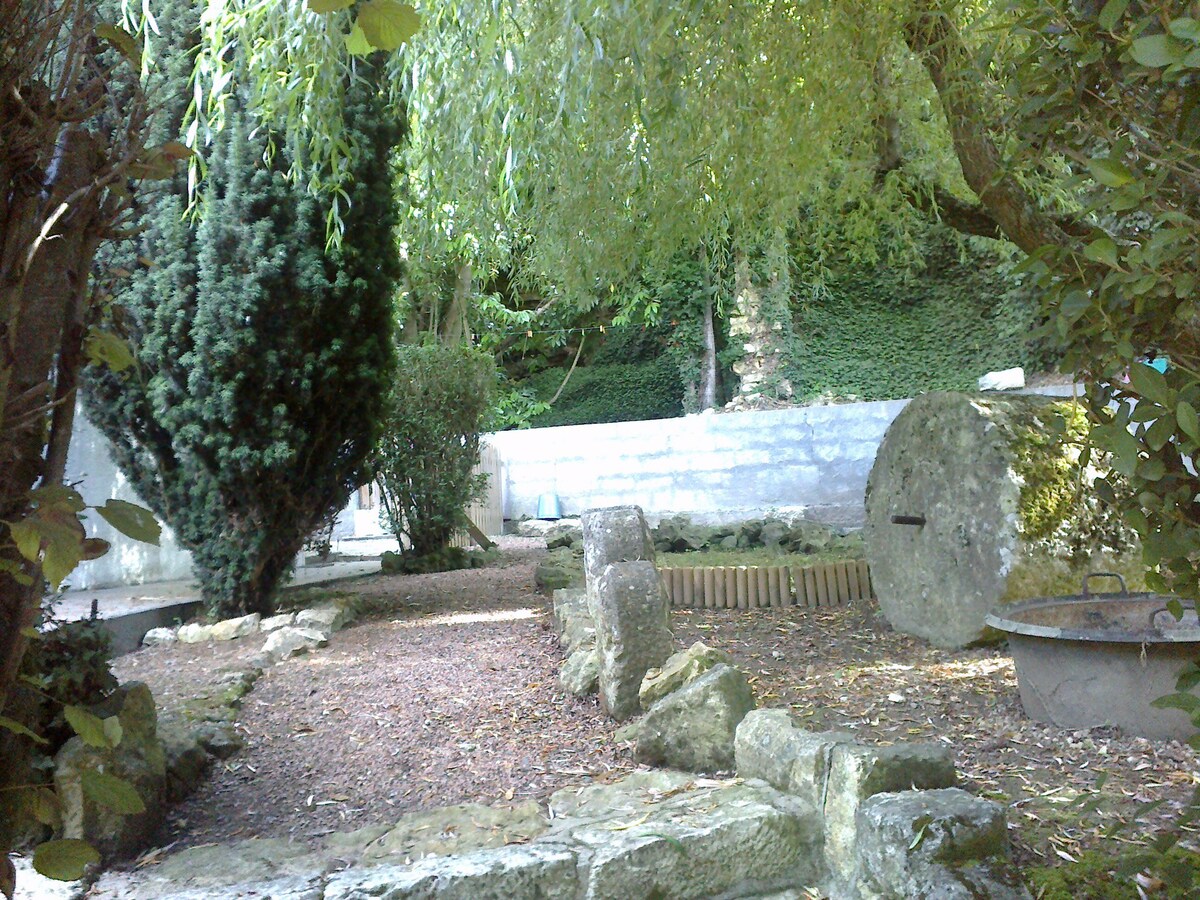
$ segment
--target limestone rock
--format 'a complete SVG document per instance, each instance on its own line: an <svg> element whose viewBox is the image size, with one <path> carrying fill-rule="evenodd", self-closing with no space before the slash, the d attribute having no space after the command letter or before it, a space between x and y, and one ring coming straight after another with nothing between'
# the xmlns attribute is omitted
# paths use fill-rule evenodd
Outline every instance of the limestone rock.
<svg viewBox="0 0 1200 900"><path fill-rule="evenodd" d="M562 665L559 676L560 687L575 696L587 696L597 692L599 683L600 667L600 658L595 646L583 646L572 653Z"/></svg>
<svg viewBox="0 0 1200 900"><path fill-rule="evenodd" d="M1000 806L957 789L881 793L864 802L858 811L858 830L859 892L863 900L905 900L913 897L967 900L984 897L994 900L1027 900L1030 896L1009 857L1005 812Z"/></svg>
<svg viewBox="0 0 1200 900"><path fill-rule="evenodd" d="M535 571L535 583L543 590L552 592L557 590L568 589L580 582L578 565L570 550L558 550L544 559L537 567Z"/></svg>
<svg viewBox="0 0 1200 900"><path fill-rule="evenodd" d="M269 633L294 624L296 620L296 613L285 613L263 619L260 624L260 631L263 633Z"/></svg>
<svg viewBox="0 0 1200 900"><path fill-rule="evenodd" d="M274 663L305 653L312 649L326 646L328 638L320 632L312 629L293 626L289 626L273 631L268 637L263 647L263 653Z"/></svg>
<svg viewBox="0 0 1200 900"><path fill-rule="evenodd" d="M144 683L132 683L122 686L103 702L90 711L102 719L115 716L119 719L122 731L121 741L112 750L90 747L77 737L69 739L55 756L54 784L62 807L63 837L86 840L96 848L105 860L126 857L147 846L162 821L166 781L165 755L157 734L157 713L152 695ZM133 786L146 808L140 814L121 816L92 800L83 790L84 774L96 771L117 777Z"/></svg>
<svg viewBox="0 0 1200 900"><path fill-rule="evenodd" d="M547 549L551 550L559 548L570 548L578 541L582 541L582 531L576 519L574 524L559 522L552 528L546 531L544 535L546 542Z"/></svg>
<svg viewBox="0 0 1200 900"><path fill-rule="evenodd" d="M363 864L397 863L427 857L466 853L530 841L545 832L548 824L537 801L529 801L514 808L492 807L476 804L459 804L407 815L386 831L365 845L358 856Z"/></svg>
<svg viewBox="0 0 1200 900"><path fill-rule="evenodd" d="M139 871L137 879L129 873L110 872L104 875L99 884L102 896L118 896L125 900L208 900L246 896L261 900L322 900L322 875L326 864L303 845L282 839L261 839L255 838L223 845L195 847L170 854L158 864Z"/></svg>
<svg viewBox="0 0 1200 900"><path fill-rule="evenodd" d="M177 629L165 627L151 629L142 637L142 644L145 646L152 646L173 643L178 640L177 633Z"/></svg>
<svg viewBox="0 0 1200 900"><path fill-rule="evenodd" d="M642 510L636 506L622 506L587 510L581 517L584 545L584 562L585 582L590 598L594 598L594 589L609 564L620 562L645 561L653 562L655 558L654 545Z"/></svg>
<svg viewBox="0 0 1200 900"><path fill-rule="evenodd" d="M842 732L815 733L797 727L791 715L785 710L768 709L750 711L738 726L734 744L736 770L741 777L762 779L781 791L798 796L818 806L824 801L830 761L834 747L839 744L852 743L852 735Z"/></svg>
<svg viewBox="0 0 1200 900"><path fill-rule="evenodd" d="M581 825L570 819L560 823L562 833L591 851L586 897L590 900L622 900L659 897L674 900L745 895L782 884L817 884L821 873L820 820L810 806L792 804L762 783L725 785L670 794L664 799L648 799L638 782L628 779L601 795L608 815ZM585 801L579 813L598 808Z"/></svg>
<svg viewBox="0 0 1200 900"><path fill-rule="evenodd" d="M661 666L671 654L672 642L669 621L669 601L654 562L614 562L607 567L597 581L595 592L589 598L596 625L596 645L600 660L599 688L602 706L613 719L623 722L641 710L638 695L642 680L649 669Z"/></svg>
<svg viewBox="0 0 1200 900"><path fill-rule="evenodd" d="M324 900L423 900L435 897L439 900L574 900L579 894L578 862L575 853L562 847L531 845L483 850L461 856L424 859L408 866L390 866L361 870L352 869L333 876L325 887Z"/></svg>
<svg viewBox="0 0 1200 900"><path fill-rule="evenodd" d="M526 519L516 523L516 534L523 537L544 537L564 529L579 529L581 524L579 518L565 518L556 520Z"/></svg>
<svg viewBox="0 0 1200 900"><path fill-rule="evenodd" d="M255 613L246 616L219 621L210 627L211 639L218 641L225 641L249 636L258 632L261 621L261 614Z"/></svg>
<svg viewBox="0 0 1200 900"><path fill-rule="evenodd" d="M197 733L177 723L163 724L158 730L163 750L166 775L166 797L169 802L177 802L187 796L201 782L211 761L210 756Z"/></svg>
<svg viewBox="0 0 1200 900"><path fill-rule="evenodd" d="M177 635L178 640L183 643L200 643L212 640L212 626L195 623L182 625L178 630Z"/></svg>
<svg viewBox="0 0 1200 900"><path fill-rule="evenodd" d="M847 879L853 877L856 854L856 817L859 806L868 798L879 793L954 787L957 777L949 747L930 743L914 743L880 747L838 743L832 750L824 809L826 826L825 851L831 870Z"/></svg>
<svg viewBox="0 0 1200 900"><path fill-rule="evenodd" d="M556 589L553 594L553 610L555 630L560 642L569 655L582 646L595 643L595 625L589 610L586 590L579 588Z"/></svg>
<svg viewBox="0 0 1200 900"><path fill-rule="evenodd" d="M353 617L351 610L347 606L340 604L326 604L300 611L296 614L295 623L297 627L306 628L323 633L327 636L343 628L352 621Z"/></svg>
<svg viewBox="0 0 1200 900"><path fill-rule="evenodd" d="M195 732L196 738L205 751L218 759L228 759L244 747L244 740L238 732L232 721L207 721L197 724Z"/></svg>
<svg viewBox="0 0 1200 900"><path fill-rule="evenodd" d="M639 725L635 756L642 762L700 772L713 772L733 769L735 732L740 722L754 707L753 694L744 674L731 666L719 664L696 680L661 700L649 710Z"/></svg>
<svg viewBox="0 0 1200 900"><path fill-rule="evenodd" d="M639 688L639 702L643 709L648 709L660 699L692 682L705 672L719 664L733 665L732 659L726 652L708 647L700 641L688 648L677 652L667 659L661 668L648 671Z"/></svg>

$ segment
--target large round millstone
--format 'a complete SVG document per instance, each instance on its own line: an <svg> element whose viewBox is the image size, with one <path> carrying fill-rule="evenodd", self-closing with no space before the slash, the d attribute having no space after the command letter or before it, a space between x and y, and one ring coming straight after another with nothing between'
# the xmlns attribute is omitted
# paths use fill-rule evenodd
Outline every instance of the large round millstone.
<svg viewBox="0 0 1200 900"><path fill-rule="evenodd" d="M1093 464L1081 471L1078 452L1088 427L1082 409L1074 402L1027 395L996 396L938 392L916 397L891 424L879 449L867 484L864 538L873 583L882 611L894 628L945 647L963 647L995 636L983 621L988 610L1029 597L1079 594L1083 575L1090 571L1120 571L1134 590L1143 586L1140 554L1131 535L1113 511L1104 508L1089 487L1098 473ZM1097 581L1092 589L1115 590L1117 586Z"/></svg>

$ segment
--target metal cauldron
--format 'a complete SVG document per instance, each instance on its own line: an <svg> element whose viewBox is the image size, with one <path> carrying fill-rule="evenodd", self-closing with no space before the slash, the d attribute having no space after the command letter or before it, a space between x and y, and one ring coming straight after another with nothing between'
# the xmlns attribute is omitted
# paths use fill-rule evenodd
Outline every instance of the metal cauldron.
<svg viewBox="0 0 1200 900"><path fill-rule="evenodd" d="M1150 706L1153 700L1175 693L1178 676L1200 653L1200 624L1193 604L1165 594L1128 592L1121 577L1110 573L1095 573L1084 578L1081 595L1035 599L995 609L985 617L988 625L1006 633L1013 657L1023 708L1032 719L1067 728L1086 728L1114 724L1127 733L1155 739L1185 740L1197 732L1188 715L1177 709L1161 709ZM1089 593L1088 578L1117 577L1121 582L1120 593ZM1178 601L1184 608L1183 619L1176 619L1167 607Z"/></svg>

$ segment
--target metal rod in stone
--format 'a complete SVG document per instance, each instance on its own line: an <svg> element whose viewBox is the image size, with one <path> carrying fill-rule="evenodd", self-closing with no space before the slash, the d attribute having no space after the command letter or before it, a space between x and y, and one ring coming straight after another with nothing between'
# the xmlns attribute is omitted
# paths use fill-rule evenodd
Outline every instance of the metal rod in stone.
<svg viewBox="0 0 1200 900"><path fill-rule="evenodd" d="M891 522L898 525L905 525L923 527L926 523L926 517L917 515L892 515Z"/></svg>

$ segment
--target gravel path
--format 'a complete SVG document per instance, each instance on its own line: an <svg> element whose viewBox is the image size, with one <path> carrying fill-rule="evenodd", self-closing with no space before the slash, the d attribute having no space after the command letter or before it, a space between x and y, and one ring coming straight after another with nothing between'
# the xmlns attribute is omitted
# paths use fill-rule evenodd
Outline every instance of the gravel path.
<svg viewBox="0 0 1200 900"><path fill-rule="evenodd" d="M615 743L595 700L565 696L556 683L561 654L550 628L550 602L532 582L541 543L509 540L502 562L484 569L416 576L373 577L339 587L365 596L380 612L335 635L327 648L267 670L246 698L239 722L247 748L215 768L208 781L172 814L160 842L191 846L251 836L287 837L310 842L330 832L392 822L403 813L456 802L517 803L574 784L613 779L635 767L628 745ZM672 618L678 646L700 640L728 651L750 676L761 705L788 707L811 729L848 728L863 742L940 741L953 744L966 787L1010 806L1010 826L1020 863L1060 862L1090 847L1114 848L1104 829L1125 822L1119 841L1159 827L1188 800L1200 776L1197 754L1185 745L1124 737L1110 729L1071 732L1034 724L1021 711L1011 659L1000 649L942 651L890 630L873 603L830 610L675 611ZM143 650L119 660L118 676L145 680L168 709L227 667L243 666L262 641L250 639L223 645L177 645ZM1102 772L1107 779L1094 812L1078 808L1092 793ZM1139 823L1139 804L1160 800L1162 804Z"/></svg>

